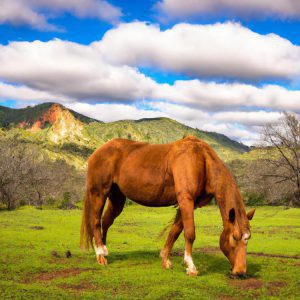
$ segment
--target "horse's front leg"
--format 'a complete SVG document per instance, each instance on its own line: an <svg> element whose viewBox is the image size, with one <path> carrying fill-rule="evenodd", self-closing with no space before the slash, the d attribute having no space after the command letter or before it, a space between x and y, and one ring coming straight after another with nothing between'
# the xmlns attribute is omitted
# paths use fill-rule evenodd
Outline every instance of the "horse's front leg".
<svg viewBox="0 0 300 300"><path fill-rule="evenodd" d="M178 202L181 213L184 230L185 243L184 262L187 268L186 271L188 275L193 276L197 276L198 272L193 262L192 255L192 249L195 238L195 234L194 213L194 199L188 194L180 194L178 197Z"/></svg>

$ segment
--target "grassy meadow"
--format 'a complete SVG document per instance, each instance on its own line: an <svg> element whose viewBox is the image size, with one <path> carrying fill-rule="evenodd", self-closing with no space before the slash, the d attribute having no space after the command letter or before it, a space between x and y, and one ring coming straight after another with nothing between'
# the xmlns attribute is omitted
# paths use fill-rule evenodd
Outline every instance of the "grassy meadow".
<svg viewBox="0 0 300 300"><path fill-rule="evenodd" d="M219 250L218 241L222 228L220 215L217 207L211 206L199 209L195 213L197 226L196 231L197 237L194 246L194 261L199 271L199 276L194 278L186 277L183 263L183 237L181 236L175 245L171 259L173 263L173 270L162 270L159 254L165 240L159 237L159 233L175 213L175 208L148 208L136 205L126 207L108 233L108 249L110 253L107 266L98 266L93 252L81 252L79 248L79 232L81 217L81 210L66 211L45 209L41 210L31 207L26 207L10 212L0 210L0 299L288 299L300 299L300 209L279 207L258 207L252 223L252 238L249 242L248 251L248 278L243 280L231 279L229 275L230 268L227 260ZM67 258L65 253L69 250L72 256Z"/></svg>

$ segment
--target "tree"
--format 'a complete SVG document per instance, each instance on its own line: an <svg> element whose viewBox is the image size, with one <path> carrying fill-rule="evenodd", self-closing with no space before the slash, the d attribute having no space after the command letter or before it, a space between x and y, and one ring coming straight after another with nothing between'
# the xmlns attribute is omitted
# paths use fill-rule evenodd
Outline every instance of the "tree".
<svg viewBox="0 0 300 300"><path fill-rule="evenodd" d="M292 188L290 195L291 205L300 206L300 121L297 116L284 111L282 119L281 117L278 122L273 124L267 124L263 129L262 139L265 145L272 148L273 151L268 151L269 155L267 161L272 168L271 171L273 171L263 175L276 179L275 183L278 184L285 182L289 183Z"/></svg>
<svg viewBox="0 0 300 300"><path fill-rule="evenodd" d="M27 174L27 167L29 162L28 158L32 157L27 153L25 145L20 143L14 138L10 139L1 139L0 146L0 200L7 205L8 210L14 209L17 205L18 194L21 190L20 188L22 185L22 178L26 178Z"/></svg>

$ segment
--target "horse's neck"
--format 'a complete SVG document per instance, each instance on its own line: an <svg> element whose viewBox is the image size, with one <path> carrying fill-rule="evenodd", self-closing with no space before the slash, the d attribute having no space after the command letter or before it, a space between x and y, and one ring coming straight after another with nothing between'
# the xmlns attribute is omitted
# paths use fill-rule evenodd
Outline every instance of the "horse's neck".
<svg viewBox="0 0 300 300"><path fill-rule="evenodd" d="M231 174L225 165L219 160L211 159L208 157L209 160L206 165L207 187L207 192L214 195L219 207L224 226L228 223L229 213L230 209L234 208L239 219L239 223L243 224L246 216L244 205L239 190L235 181Z"/></svg>

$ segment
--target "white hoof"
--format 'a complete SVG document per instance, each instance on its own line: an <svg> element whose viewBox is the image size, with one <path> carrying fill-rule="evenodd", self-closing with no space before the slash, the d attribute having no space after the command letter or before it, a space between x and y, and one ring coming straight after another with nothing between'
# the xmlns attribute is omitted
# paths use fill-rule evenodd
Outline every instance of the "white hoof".
<svg viewBox="0 0 300 300"><path fill-rule="evenodd" d="M172 269L172 264L170 260L168 259L164 261L163 260L162 266L163 268L168 269Z"/></svg>
<svg viewBox="0 0 300 300"><path fill-rule="evenodd" d="M102 255L103 256L108 256L109 252L108 254L108 250L106 246L104 244L103 246L95 247L95 250L96 256Z"/></svg>

